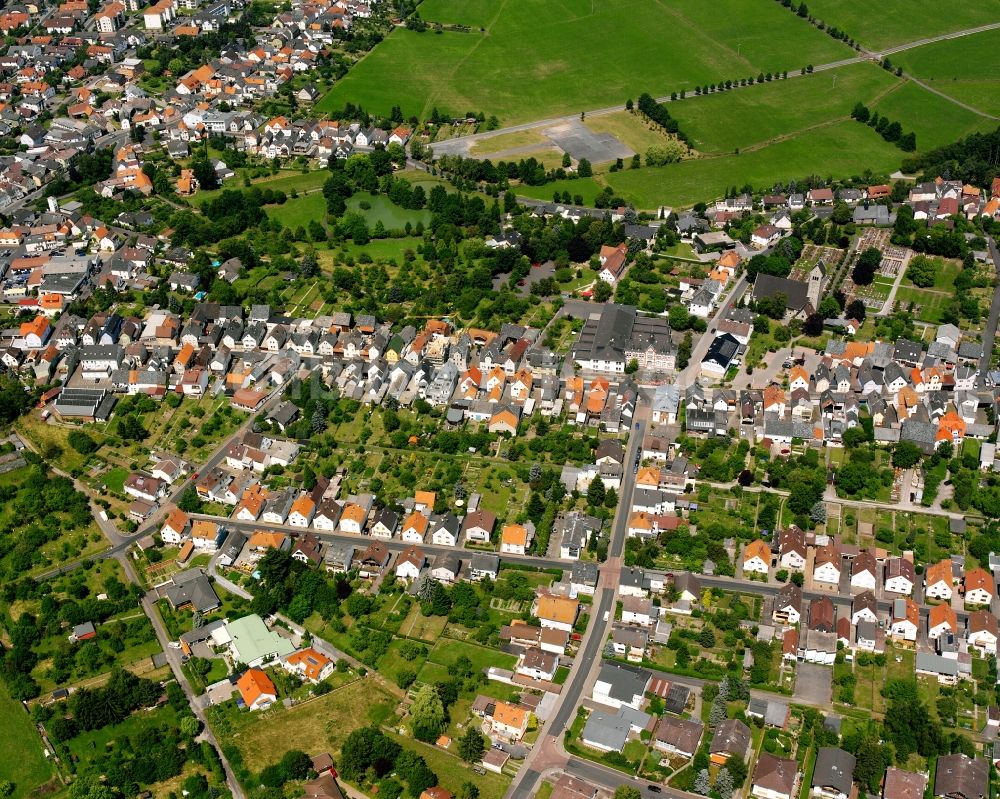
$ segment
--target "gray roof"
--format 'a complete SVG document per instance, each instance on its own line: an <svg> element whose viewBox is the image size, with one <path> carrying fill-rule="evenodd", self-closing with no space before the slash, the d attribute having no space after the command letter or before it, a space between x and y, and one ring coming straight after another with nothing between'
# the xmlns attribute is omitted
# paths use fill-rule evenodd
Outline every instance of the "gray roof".
<svg viewBox="0 0 1000 799"><path fill-rule="evenodd" d="M963 754L939 756L935 776L934 794L938 796L959 797L963 799L978 799L989 794L989 764L987 760L976 758L969 758Z"/></svg>
<svg viewBox="0 0 1000 799"><path fill-rule="evenodd" d="M833 747L821 747L818 752L811 785L834 789L848 796L851 792L853 783L853 772L856 760L853 755L841 749Z"/></svg>
<svg viewBox="0 0 1000 799"><path fill-rule="evenodd" d="M649 683L651 676L649 672L645 670L612 663L603 663L600 670L598 680L610 684L609 696L614 699L625 702L632 702L635 696L641 696L645 691Z"/></svg>
<svg viewBox="0 0 1000 799"><path fill-rule="evenodd" d="M483 553L477 553L471 557L471 570L477 572L490 572L497 573L499 570L499 557L495 555Z"/></svg>
<svg viewBox="0 0 1000 799"><path fill-rule="evenodd" d="M604 748L620 752L624 748L630 728L630 723L621 717L604 711L596 710L591 713L582 732L581 738L585 743L589 742L597 744Z"/></svg>
<svg viewBox="0 0 1000 799"><path fill-rule="evenodd" d="M173 584L166 589L165 594L172 606L177 607L190 603L197 612L204 612L216 609L220 606L220 602L208 577L201 570L189 570L177 574L172 578Z"/></svg>
<svg viewBox="0 0 1000 799"><path fill-rule="evenodd" d="M918 672L927 672L949 676L953 677L957 677L959 672L957 660L940 656L932 653L918 651L916 655L915 667Z"/></svg>
<svg viewBox="0 0 1000 799"><path fill-rule="evenodd" d="M808 300L808 284L804 282L762 273L758 273L754 283L753 292L754 299L765 297L773 297L779 294L784 295L787 307L795 311L801 310L806 304Z"/></svg>

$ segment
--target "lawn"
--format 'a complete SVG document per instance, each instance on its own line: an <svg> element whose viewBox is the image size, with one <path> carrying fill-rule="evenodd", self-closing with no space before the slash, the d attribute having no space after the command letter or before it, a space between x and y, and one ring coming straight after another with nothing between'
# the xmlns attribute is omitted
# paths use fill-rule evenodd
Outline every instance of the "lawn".
<svg viewBox="0 0 1000 799"><path fill-rule="evenodd" d="M997 123L979 116L907 80L899 88L884 96L874 107L880 114L892 120L900 122L904 130L915 132L918 151L924 151L953 142L973 132L994 129Z"/></svg>
<svg viewBox="0 0 1000 799"><path fill-rule="evenodd" d="M108 490L118 494L123 493L123 485L129 474L128 470L121 467L117 467L111 469L102 476L101 481Z"/></svg>
<svg viewBox="0 0 1000 799"><path fill-rule="evenodd" d="M135 735L153 726L165 725L175 725L179 722L176 712L167 704L151 712L137 712L118 724L107 726L80 734L68 741L68 746L73 755L85 762L90 760L93 752L103 752L108 744L124 737Z"/></svg>
<svg viewBox="0 0 1000 799"><path fill-rule="evenodd" d="M347 735L354 730L384 718L386 708L395 707L395 697L370 676L348 684L321 697L301 704L291 709L277 708L262 714L242 714L232 723L231 740L242 752L246 765L253 773L280 759L287 750L300 749L309 753L324 751L337 752Z"/></svg>
<svg viewBox="0 0 1000 799"><path fill-rule="evenodd" d="M946 94L983 112L1000 116L1000 78L985 66L993 60L1000 45L1000 30L992 30L953 40L942 41L916 48L893 56L892 60L903 67L905 73L913 75ZM942 13L970 11L988 14L990 23L1000 19L1000 0L989 0L980 4L962 4L960 8L938 7ZM914 22L924 27L918 15L913 15Z"/></svg>
<svg viewBox="0 0 1000 799"><path fill-rule="evenodd" d="M431 217L431 212L427 210L407 210L397 205L384 195L375 195L359 193L348 199L347 206L349 210L357 211L366 217L368 225L372 228L380 220L387 230L396 230L404 228L407 222L414 226L421 222L429 224ZM370 206L365 209L364 205Z"/></svg>
<svg viewBox="0 0 1000 799"><path fill-rule="evenodd" d="M932 0L889 0L879 3L877 13L872 13L872 6L864 0L815 0L808 4L809 13L831 26L838 27L864 46L880 49L994 22L1000 19L1000 0L984 0L978 3L962 3L943 5ZM987 62L978 62L981 67ZM898 61L893 55L892 62Z"/></svg>
<svg viewBox="0 0 1000 799"><path fill-rule="evenodd" d="M407 250L415 251L417 247L422 246L422 239L417 237L374 239L364 245L356 245L351 242L344 243L335 251L318 250L318 258L322 268L331 268L335 265L342 264L344 259L340 252L355 259L362 253L367 254L375 263L386 263L392 261L398 266L402 264L404 256Z"/></svg>
<svg viewBox="0 0 1000 799"><path fill-rule="evenodd" d="M304 194L294 199L287 200L284 204L267 206L267 215L290 229L307 225L309 221L314 219L322 222L326 215L326 200L321 192L314 192L310 194Z"/></svg>
<svg viewBox="0 0 1000 799"><path fill-rule="evenodd" d="M0 775L14 783L13 799L39 795L39 787L48 782L54 775L51 766L44 756L42 743L30 718L17 701L11 698L4 686L0 683L0 717L5 721L0 727Z"/></svg>
<svg viewBox="0 0 1000 799"><path fill-rule="evenodd" d="M253 186L263 189L268 189L284 191L287 195L293 190L300 192L320 188L329 177L328 171L324 169L313 169L305 173L300 170L283 170L274 175L259 179L252 182ZM200 206L204 203L219 196L226 189L243 189L242 181L231 180L219 189L200 192L189 199L194 206Z"/></svg>
<svg viewBox="0 0 1000 799"><path fill-rule="evenodd" d="M454 793L466 782L471 782L479 788L480 799L501 799L505 793L510 781L507 777L490 772L481 775L472 770L472 766L453 755L435 746L417 741L394 732L388 733L404 748L415 752L424 758L428 766L438 777L441 786Z"/></svg>
<svg viewBox="0 0 1000 799"><path fill-rule="evenodd" d="M430 642L437 641L447 623L447 618L442 616L424 616L421 612L420 604L415 604L400 627L400 635L412 638L418 638Z"/></svg>
<svg viewBox="0 0 1000 799"><path fill-rule="evenodd" d="M541 0L512 0L494 7L477 0L470 6L457 0L437 0L421 9L421 17L486 28L468 32L418 33L399 26L350 72L317 106L319 112L335 112L351 101L375 113L385 113L398 104L405 115L429 116L434 107L447 116L475 110L497 115L505 125L617 104L644 91L660 95L712 82L830 62L850 56L850 50L774 3L747 4L744 0L722 0L709 6L695 0L662 0L653 4L638 0L601 4L578 0L550 4ZM628 46L607 50L610 42L628 42Z"/></svg>
<svg viewBox="0 0 1000 799"><path fill-rule="evenodd" d="M428 660L446 667L452 666L461 656L468 657L472 664L473 669L477 671L483 670L491 666L507 669L512 669L517 661L517 657L496 650L456 640L446 639L439 639L431 650Z"/></svg>
<svg viewBox="0 0 1000 799"><path fill-rule="evenodd" d="M873 64L862 63L820 73L816 73L700 97L691 97L668 106L670 112L697 150L708 153L730 153L737 149L789 135L837 118L847 118L856 102L870 103L880 94L892 88L899 80Z"/></svg>

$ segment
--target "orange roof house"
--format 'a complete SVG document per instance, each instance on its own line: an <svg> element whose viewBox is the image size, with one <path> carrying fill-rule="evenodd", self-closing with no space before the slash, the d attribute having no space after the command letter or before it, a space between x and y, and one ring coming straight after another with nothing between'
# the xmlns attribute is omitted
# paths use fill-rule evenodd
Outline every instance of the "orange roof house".
<svg viewBox="0 0 1000 799"><path fill-rule="evenodd" d="M313 648L309 647L292 654L286 658L285 663L288 670L298 673L312 682L317 682L328 676L333 667L333 661Z"/></svg>
<svg viewBox="0 0 1000 799"><path fill-rule="evenodd" d="M272 531L259 530L253 533L248 543L249 547L254 550L264 550L281 548L285 541L286 537L283 533Z"/></svg>
<svg viewBox="0 0 1000 799"><path fill-rule="evenodd" d="M261 515L266 499L266 493L260 484L254 484L245 490L234 512L234 516L241 518L250 517L255 520Z"/></svg>
<svg viewBox="0 0 1000 799"><path fill-rule="evenodd" d="M269 677L260 668L248 669L238 680L237 685L244 704L251 711L266 708L276 700L276 689Z"/></svg>
<svg viewBox="0 0 1000 799"><path fill-rule="evenodd" d="M492 717L492 723L495 731L518 741L527 729L529 711L525 708L509 702L497 702Z"/></svg>
<svg viewBox="0 0 1000 799"><path fill-rule="evenodd" d="M995 591L995 586L993 578L985 569L980 568L976 568L966 572L964 579L964 588L968 603L972 603L976 592L992 597ZM969 598L969 594L973 594L973 599Z"/></svg>
<svg viewBox="0 0 1000 799"><path fill-rule="evenodd" d="M746 545L743 558L744 564L750 561L755 557L760 559L766 564L770 564L771 553L770 549L764 541L760 539L756 539Z"/></svg>
<svg viewBox="0 0 1000 799"><path fill-rule="evenodd" d="M22 338L36 337L41 342L45 340L49 327L49 321L44 315L39 315L30 321L21 323L19 329L19 333Z"/></svg>
<svg viewBox="0 0 1000 799"><path fill-rule="evenodd" d="M528 544L528 534L526 529L523 525L517 524L510 524L503 527L501 535L501 551L523 550Z"/></svg>
<svg viewBox="0 0 1000 799"><path fill-rule="evenodd" d="M940 625L945 624L951 632L957 632L957 614L949 604L943 603L931 607L929 613L928 632L935 631Z"/></svg>
<svg viewBox="0 0 1000 799"><path fill-rule="evenodd" d="M966 423L958 414L955 410L950 410L938 419L938 430L936 436L936 442L947 441L959 442L964 438L966 431Z"/></svg>
<svg viewBox="0 0 1000 799"><path fill-rule="evenodd" d="M415 505L422 506L428 508L433 508L436 501L436 492L430 491L415 491L414 495Z"/></svg>
<svg viewBox="0 0 1000 799"><path fill-rule="evenodd" d="M538 617L543 627L554 627L558 629L571 629L576 620L579 607L578 601L569 597L544 595L537 599L534 615Z"/></svg>
<svg viewBox="0 0 1000 799"><path fill-rule="evenodd" d="M655 467L641 467L638 471L635 481L636 485L649 486L654 488L659 486L661 477L661 472L659 468Z"/></svg>

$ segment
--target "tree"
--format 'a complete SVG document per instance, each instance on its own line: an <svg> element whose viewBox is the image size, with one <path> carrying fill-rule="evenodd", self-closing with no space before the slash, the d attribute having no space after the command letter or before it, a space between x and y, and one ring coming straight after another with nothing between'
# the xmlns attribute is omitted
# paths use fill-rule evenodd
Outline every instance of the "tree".
<svg viewBox="0 0 1000 799"><path fill-rule="evenodd" d="M693 788L694 792L707 797L711 789L709 773L707 768L703 768L698 773L695 779Z"/></svg>
<svg viewBox="0 0 1000 799"><path fill-rule="evenodd" d="M579 177L592 177L593 173L592 166L589 160L584 158L581 158L578 163L577 168L577 173Z"/></svg>
<svg viewBox="0 0 1000 799"><path fill-rule="evenodd" d="M727 767L722 767L716 776L715 788L722 799L730 799L733 793L734 788L732 776Z"/></svg>
<svg viewBox="0 0 1000 799"><path fill-rule="evenodd" d="M920 449L913 442L907 441L902 441L894 447L892 458L893 463L897 468L906 469L911 468L919 462L922 454Z"/></svg>
<svg viewBox="0 0 1000 799"><path fill-rule="evenodd" d="M427 741L433 741L440 733L446 722L445 711L439 694L435 687L430 685L423 685L417 692L410 710L413 719L412 726L414 736L420 740Z"/></svg>
<svg viewBox="0 0 1000 799"><path fill-rule="evenodd" d="M603 280L598 279L594 284L592 291L592 295L595 302L600 303L606 302L610 299L613 290L610 284L609 284Z"/></svg>
<svg viewBox="0 0 1000 799"><path fill-rule="evenodd" d="M182 733L186 736L192 738L198 734L201 725L198 719L192 715L187 715L180 719L179 727Z"/></svg>
<svg viewBox="0 0 1000 799"><path fill-rule="evenodd" d="M824 316L820 313L813 313L808 316L803 324L803 331L806 335L815 337L822 334L824 327Z"/></svg>
<svg viewBox="0 0 1000 799"><path fill-rule="evenodd" d="M348 780L356 781L363 776L368 768L372 768L376 776L381 777L393 769L402 747L375 727L368 727L351 732L344 741L338 763L340 773Z"/></svg>
<svg viewBox="0 0 1000 799"><path fill-rule="evenodd" d="M480 791L476 784L467 781L461 785L456 795L456 799L479 799Z"/></svg>
<svg viewBox="0 0 1000 799"><path fill-rule="evenodd" d="M908 266L906 271L906 275L917 287L927 288L934 285L938 270L935 261L923 255L918 255L913 257Z"/></svg>
<svg viewBox="0 0 1000 799"><path fill-rule="evenodd" d="M871 247L863 251L859 257L852 272L852 279L856 285L870 285L874 279L877 270L881 262L881 252L877 248Z"/></svg>
<svg viewBox="0 0 1000 799"><path fill-rule="evenodd" d="M641 799L641 794L638 788L627 785L620 785L615 789L614 799Z"/></svg>
<svg viewBox="0 0 1000 799"><path fill-rule="evenodd" d="M596 476L591 482L588 488L587 496L588 502L592 507L601 507L606 497L606 491L603 481L600 476Z"/></svg>
<svg viewBox="0 0 1000 799"><path fill-rule="evenodd" d="M826 296L820 303L818 311L824 319L833 318L839 316L841 312L841 307L834 296Z"/></svg>
<svg viewBox="0 0 1000 799"><path fill-rule="evenodd" d="M716 638L712 630L707 626L703 627L699 635L699 642L704 649L709 649L715 646L716 642Z"/></svg>
<svg viewBox="0 0 1000 799"><path fill-rule="evenodd" d="M285 753L282 757L280 763L287 776L287 779L296 780L305 779L312 770L312 760L304 751L293 749Z"/></svg>
<svg viewBox="0 0 1000 799"><path fill-rule="evenodd" d="M847 318L855 319L863 323L866 317L867 311L866 307L863 301L859 299L856 299L849 303L845 311Z"/></svg>
<svg viewBox="0 0 1000 799"><path fill-rule="evenodd" d="M486 739L479 730L474 726L469 726L466 731L459 740L458 749L459 753L463 760L471 763L479 761L486 750Z"/></svg>

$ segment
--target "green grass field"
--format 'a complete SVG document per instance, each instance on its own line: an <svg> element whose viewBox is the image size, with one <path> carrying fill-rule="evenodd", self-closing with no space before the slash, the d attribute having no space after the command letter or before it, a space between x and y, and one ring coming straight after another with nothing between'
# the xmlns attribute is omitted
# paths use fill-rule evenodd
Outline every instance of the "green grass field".
<svg viewBox="0 0 1000 799"><path fill-rule="evenodd" d="M897 89L884 96L874 107L882 115L900 122L905 131L913 131L916 135L917 151L925 151L950 143L974 132L994 129L998 123L979 116L907 80Z"/></svg>
<svg viewBox="0 0 1000 799"><path fill-rule="evenodd" d="M276 191L280 190L289 193L294 189L301 192L311 189L321 188L325 180L329 177L329 173L323 169L314 169L304 174L299 170L281 170L277 175L253 181L252 185L262 189L269 188ZM231 179L219 189L208 191L201 191L190 198L191 204L198 206L219 196L226 189L244 189L242 180Z"/></svg>
<svg viewBox="0 0 1000 799"><path fill-rule="evenodd" d="M284 204L268 206L267 211L268 216L280 222L285 226L293 229L300 225L306 226L309 221L314 219L322 221L326 215L326 200L321 192L301 195L297 198L287 200Z"/></svg>
<svg viewBox="0 0 1000 799"><path fill-rule="evenodd" d="M1000 29L927 45L892 56L893 62L902 66L905 73L911 74L936 89L987 114L1000 116L1000 76L985 66L993 61L1000 45ZM991 8L992 23L1000 19L1000 0L992 0L985 4L973 4L969 6L980 9ZM986 120L998 125L995 120Z"/></svg>
<svg viewBox="0 0 1000 799"><path fill-rule="evenodd" d="M0 684L0 717L5 721L0 727L0 775L14 783L13 799L20 799L39 795L38 789L52 778L54 772L42 753L42 743L30 718L17 701L10 697L5 687Z"/></svg>
<svg viewBox="0 0 1000 799"><path fill-rule="evenodd" d="M601 175L600 179L637 208L654 210L662 204L684 208L702 200L723 196L728 187L749 183L759 188L815 174L838 177L861 176L868 168L876 174L892 172L899 167L904 153L883 140L869 128L851 120L845 120L803 133L796 137L741 154L691 160L658 168L645 168ZM566 180L539 187L519 187L517 192L525 196L551 199L553 191L567 190L571 193L582 193L585 201L590 204L599 190L599 181Z"/></svg>
<svg viewBox="0 0 1000 799"><path fill-rule="evenodd" d="M867 48L881 49L938 35L991 23L1000 19L1000 0L984 0L980 2L942 5L931 0L887 0L878 4L877 13L872 13L874 8L863 0L816 0L807 4L810 14L828 24L839 28Z"/></svg>
<svg viewBox="0 0 1000 799"><path fill-rule="evenodd" d="M431 217L431 212L427 210L407 210L397 205L384 195L375 195L360 193L348 198L347 205L349 210L357 211L366 217L369 227L373 227L380 220L387 230L398 230L403 228L408 221L414 226L420 222L429 224ZM362 208L362 204L367 204L369 209Z"/></svg>
<svg viewBox="0 0 1000 799"><path fill-rule="evenodd" d="M428 766L439 778L439 784L454 793L466 782L471 782L479 788L480 799L501 799L510 781L507 777L490 772L479 774L472 770L472 764L467 764L458 757L437 747L391 732L390 735L404 748L415 752L424 758Z"/></svg>
<svg viewBox="0 0 1000 799"><path fill-rule="evenodd" d="M509 669L515 665L517 657L496 650L456 640L446 639L439 639L430 652L428 660L446 667L453 665L463 655L470 659L473 669L480 670L493 666Z"/></svg>
<svg viewBox="0 0 1000 799"><path fill-rule="evenodd" d="M791 78L701 97L691 97L681 102L668 104L670 112L697 150L708 153L731 153L736 149L796 133L833 119L848 117L853 106L860 101L868 105L879 95L893 87L898 80L875 65L863 63L821 73Z"/></svg>
<svg viewBox="0 0 1000 799"><path fill-rule="evenodd" d="M660 95L706 83L831 62L850 56L850 50L774 3L722 0L709 6L695 0L658 0L654 4L637 0L600 4L579 0L511 0L494 8L484 1L433 0L419 9L424 20L475 25L473 32L418 33L399 27L327 94L317 106L320 112L335 112L351 101L375 112L387 112L398 103L405 114L427 117L435 106L443 113L460 114L474 110L496 115L506 124L617 104L644 91Z"/></svg>

